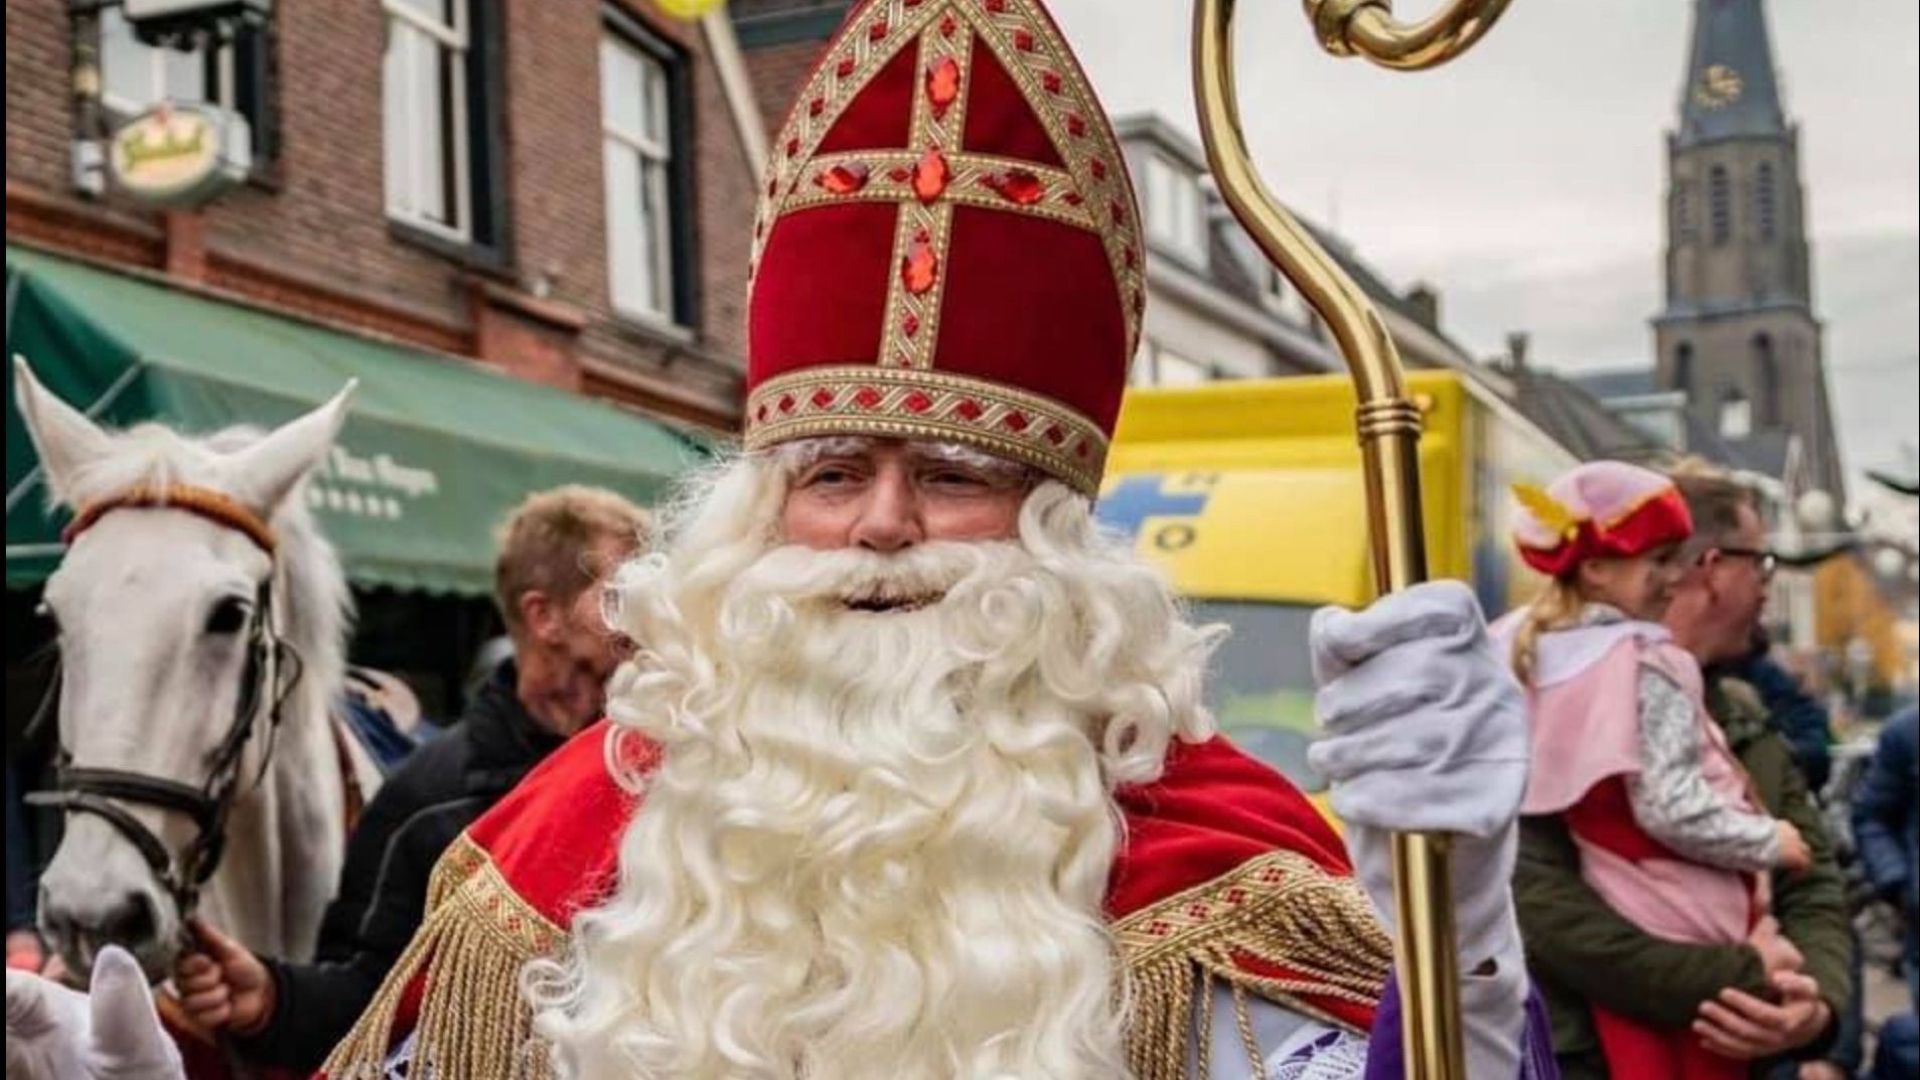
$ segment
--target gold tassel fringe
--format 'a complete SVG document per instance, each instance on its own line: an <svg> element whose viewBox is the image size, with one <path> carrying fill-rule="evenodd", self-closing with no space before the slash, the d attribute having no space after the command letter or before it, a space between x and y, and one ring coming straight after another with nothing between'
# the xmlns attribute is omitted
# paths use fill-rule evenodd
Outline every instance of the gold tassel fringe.
<svg viewBox="0 0 1920 1080"><path fill-rule="evenodd" d="M1306 1000L1332 998L1368 1005L1376 1003L1391 964L1391 945L1357 880L1330 874L1297 852L1274 851L1249 861L1227 875L1160 901L1117 922L1113 932L1125 967L1129 1064L1134 1080L1187 1080L1190 1036L1211 1030L1212 988L1216 980L1231 987L1238 1028L1258 1074L1260 1048L1251 1039L1248 994L1337 1026L1348 1026ZM532 1016L518 985L527 961L557 951L566 935L514 893L484 850L462 835L436 865L429 887L427 918L359 1021L329 1057L322 1071L332 1080L380 1080L401 1001L411 983L432 963L418 1018L413 1074L440 1077L510 1076L549 1080L551 1061L531 1033ZM1294 973L1289 979L1268 978L1243 969L1243 958L1267 961Z"/></svg>
<svg viewBox="0 0 1920 1080"><path fill-rule="evenodd" d="M1247 993L1342 1028L1350 1026L1307 1002L1308 997L1341 999L1371 1006L1377 1002L1391 964L1391 943L1356 879L1332 875L1298 853L1277 850L1249 861L1229 874L1163 900L1124 918L1114 928L1127 976L1128 1056L1134 1080L1186 1080L1190 1038L1198 1018L1210 1027L1213 981L1226 982L1234 992L1236 1019L1259 1076L1259 1048L1252 1042ZM1236 958L1251 958L1282 966L1295 977L1268 978L1243 970Z"/></svg>
<svg viewBox="0 0 1920 1080"><path fill-rule="evenodd" d="M430 879L426 919L352 1030L335 1048L321 1070L331 1080L381 1080L398 1010L411 982L432 964L420 1007L411 1075L468 1078L511 1076L544 1080L551 1074L549 1057L532 1038L532 1014L519 989L520 972L529 960L556 952L565 934L531 907L510 888L484 850L462 834L437 863Z"/></svg>

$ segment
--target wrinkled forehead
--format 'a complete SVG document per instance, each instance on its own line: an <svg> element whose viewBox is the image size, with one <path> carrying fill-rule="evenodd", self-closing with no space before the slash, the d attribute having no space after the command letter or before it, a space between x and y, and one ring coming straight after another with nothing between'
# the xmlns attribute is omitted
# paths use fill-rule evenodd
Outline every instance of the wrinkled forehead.
<svg viewBox="0 0 1920 1080"><path fill-rule="evenodd" d="M823 436L784 443L774 450L777 460L791 472L797 472L825 460L848 459L875 462L886 459L898 459L909 465L958 465L1012 481L1030 479L1033 471L1025 464L967 445L936 440L879 438L868 436Z"/></svg>

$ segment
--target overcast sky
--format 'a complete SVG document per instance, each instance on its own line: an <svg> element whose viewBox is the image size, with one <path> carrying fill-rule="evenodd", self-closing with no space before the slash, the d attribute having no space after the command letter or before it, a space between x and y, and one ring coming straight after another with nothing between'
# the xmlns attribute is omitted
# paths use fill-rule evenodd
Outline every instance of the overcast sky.
<svg viewBox="0 0 1920 1080"><path fill-rule="evenodd" d="M1245 130L1270 186L1299 211L1336 226L1364 258L1401 287L1423 278L1440 288L1444 328L1478 357L1500 353L1508 330L1529 330L1539 363L1568 370L1650 363L1649 317L1659 304L1665 132L1675 124L1693 3L1688 0L1515 0L1500 23L1472 52L1437 71L1404 75L1326 56L1311 42L1298 0L1242 0L1237 40ZM1912 0L1771 0L1768 17L1787 110L1798 123L1815 258L1816 312L1827 322L1826 353L1845 450L1853 467L1903 466L1901 444L1915 442L1920 410L1920 6ZM1196 135L1188 66L1190 4L1185 0L1048 0L1114 115L1153 111ZM1398 4L1405 13L1426 13L1433 1Z"/></svg>

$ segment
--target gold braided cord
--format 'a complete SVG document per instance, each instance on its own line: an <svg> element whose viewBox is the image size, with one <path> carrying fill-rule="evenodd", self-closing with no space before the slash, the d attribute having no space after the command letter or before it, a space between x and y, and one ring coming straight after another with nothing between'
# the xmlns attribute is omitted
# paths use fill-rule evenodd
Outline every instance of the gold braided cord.
<svg viewBox="0 0 1920 1080"><path fill-rule="evenodd" d="M335 1048L321 1070L331 1080L382 1080L401 1001L416 978L428 973L417 1021L412 1075L473 1078L507 1076L546 1080L551 1074L549 1057L532 1036L532 1013L520 993L519 977L528 960L555 952L566 935L517 895L486 853L463 832L437 863L429 883L427 917L351 1032Z"/></svg>
<svg viewBox="0 0 1920 1080"><path fill-rule="evenodd" d="M1391 944L1357 881L1329 873L1299 853L1276 850L1246 862L1227 875L1164 899L1122 919L1113 928L1127 974L1129 1065L1135 1080L1185 1080L1194 1016L1206 1016L1212 1005L1200 1001L1216 978L1227 983L1235 993L1236 1023L1246 1041L1250 1027L1245 998L1249 992L1295 1012L1347 1029L1351 1026L1309 1002L1313 998L1344 1000L1370 1006L1377 1002L1392 962ZM1290 977L1273 978L1245 970L1245 959L1285 968ZM1257 1063L1258 1046L1248 1046Z"/></svg>

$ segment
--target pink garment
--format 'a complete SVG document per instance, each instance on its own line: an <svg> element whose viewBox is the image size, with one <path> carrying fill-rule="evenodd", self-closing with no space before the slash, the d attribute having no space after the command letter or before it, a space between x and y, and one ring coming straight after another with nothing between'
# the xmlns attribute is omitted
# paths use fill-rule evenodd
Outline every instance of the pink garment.
<svg viewBox="0 0 1920 1080"><path fill-rule="evenodd" d="M1657 624L1629 621L1543 633L1538 639L1535 684L1530 693L1531 772L1521 812L1531 815L1563 813L1603 780L1640 772L1638 684L1641 665L1651 666L1676 682L1695 705L1701 741L1701 768L1710 787L1730 804L1755 809L1742 771L1717 723L1706 712L1698 663ZM1653 935L1685 943L1724 944L1744 942L1750 930L1755 893L1750 876L1674 858L1628 859L1574 834L1581 855L1583 878L1619 913ZM1509 640L1518 622L1510 617L1494 625L1495 638Z"/></svg>

